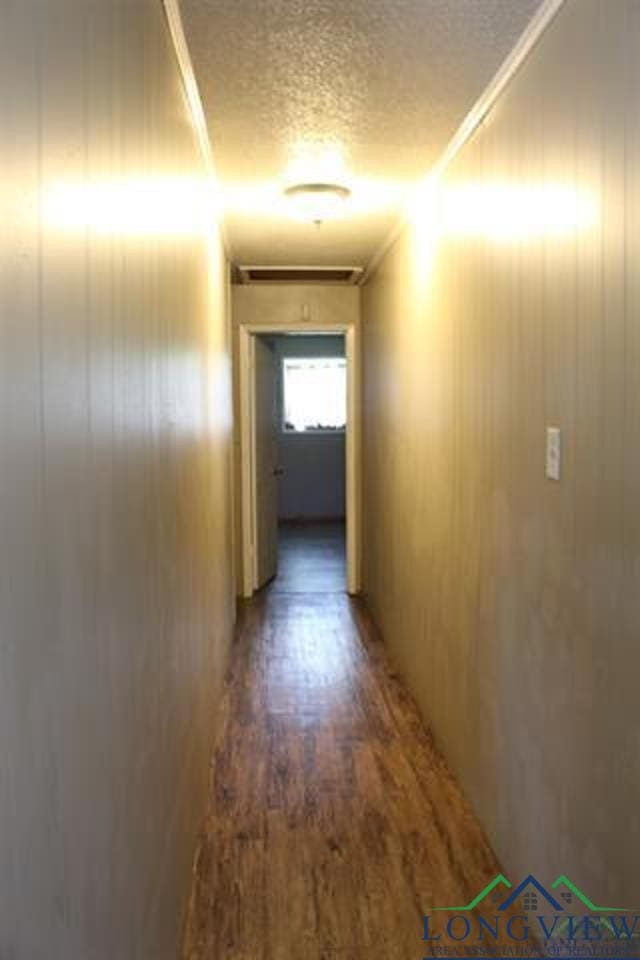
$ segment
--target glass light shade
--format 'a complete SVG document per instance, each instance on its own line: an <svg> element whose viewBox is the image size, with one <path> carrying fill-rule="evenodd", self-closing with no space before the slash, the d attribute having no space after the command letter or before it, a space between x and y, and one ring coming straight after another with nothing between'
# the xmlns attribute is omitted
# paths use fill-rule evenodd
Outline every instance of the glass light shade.
<svg viewBox="0 0 640 960"><path fill-rule="evenodd" d="M297 219L310 222L320 223L325 220L338 218L344 211L345 204L351 193L349 189L338 184L322 183L307 183L291 186L284 191L293 216Z"/></svg>

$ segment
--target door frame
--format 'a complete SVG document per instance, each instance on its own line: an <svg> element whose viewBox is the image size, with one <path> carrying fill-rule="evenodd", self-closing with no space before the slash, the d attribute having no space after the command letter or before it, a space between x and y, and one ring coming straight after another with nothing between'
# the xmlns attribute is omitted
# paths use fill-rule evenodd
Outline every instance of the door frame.
<svg viewBox="0 0 640 960"><path fill-rule="evenodd" d="M346 517L346 590L351 596L360 592L361 548L361 402L360 332L358 324L319 324L316 330L308 321L300 324L242 324L238 325L239 347L238 380L239 392L239 411L241 526L242 574L241 595L246 598L251 597L256 589L257 577L256 567L257 553L255 546L257 534L256 515L255 411L255 336L260 334L315 333L344 335L347 367L347 407L345 473Z"/></svg>

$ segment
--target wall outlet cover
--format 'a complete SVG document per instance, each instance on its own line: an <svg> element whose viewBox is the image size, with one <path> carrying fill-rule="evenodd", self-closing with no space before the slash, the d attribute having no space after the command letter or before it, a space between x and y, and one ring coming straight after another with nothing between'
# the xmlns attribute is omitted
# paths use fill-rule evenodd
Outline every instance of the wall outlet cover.
<svg viewBox="0 0 640 960"><path fill-rule="evenodd" d="M545 472L547 479L559 481L561 472L561 430L557 427L547 427L546 432L546 451Z"/></svg>

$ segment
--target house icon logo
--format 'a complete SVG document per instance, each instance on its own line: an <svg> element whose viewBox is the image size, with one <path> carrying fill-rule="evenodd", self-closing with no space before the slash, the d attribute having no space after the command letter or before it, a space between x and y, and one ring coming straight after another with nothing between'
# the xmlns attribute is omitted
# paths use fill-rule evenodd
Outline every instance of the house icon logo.
<svg viewBox="0 0 640 960"><path fill-rule="evenodd" d="M541 884L533 874L529 874L514 889L508 879L503 874L499 874L472 900L464 906L442 907L433 907L431 912L465 912L472 911L490 897L497 911L506 911L522 897L521 905L526 911L528 903L532 911L538 909L540 900L548 907L559 913L578 903L591 912L603 914L614 913L633 913L628 908L596 906L566 875L560 875L551 885L552 893ZM505 896L500 890L501 886L512 891Z"/></svg>
<svg viewBox="0 0 640 960"><path fill-rule="evenodd" d="M455 944L477 945L483 943L502 944L512 942L522 948L525 942L543 942L546 956L561 948L577 960L581 955L594 957L594 946L602 952L613 944L617 952L607 956L640 956L640 951L628 952L640 939L640 914L623 907L598 905L564 874L559 875L550 886L544 885L531 873L515 886L502 874L498 874L471 901L462 905L433 907L423 918L423 941L438 941L444 938ZM461 955L467 955L461 945ZM531 958L539 954L527 953ZM432 943L434 950L439 945Z"/></svg>

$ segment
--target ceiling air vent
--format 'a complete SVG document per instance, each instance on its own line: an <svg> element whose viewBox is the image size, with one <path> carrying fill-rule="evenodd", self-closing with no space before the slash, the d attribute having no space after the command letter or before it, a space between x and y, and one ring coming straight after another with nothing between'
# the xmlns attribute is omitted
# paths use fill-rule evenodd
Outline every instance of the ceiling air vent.
<svg viewBox="0 0 640 960"><path fill-rule="evenodd" d="M297 283L312 284L321 283L344 284L358 284L364 270L360 267L346 266L316 267L306 266L250 266L240 265L234 270L236 282L245 284L252 283Z"/></svg>

